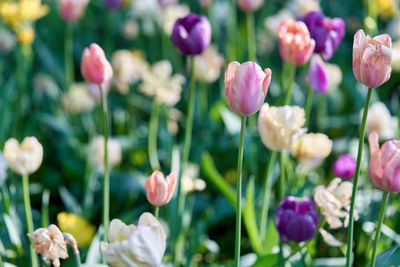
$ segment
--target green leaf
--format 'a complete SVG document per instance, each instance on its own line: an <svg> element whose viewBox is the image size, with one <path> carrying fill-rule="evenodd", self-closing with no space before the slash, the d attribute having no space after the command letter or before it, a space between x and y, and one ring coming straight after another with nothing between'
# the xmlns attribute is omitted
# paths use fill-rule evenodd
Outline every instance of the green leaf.
<svg viewBox="0 0 400 267"><path fill-rule="evenodd" d="M92 266L97 263L99 263L101 259L100 248L100 240L102 236L103 232L103 230L100 226L95 236L92 241L90 246L88 252L86 259L86 263L85 261L86 266Z"/></svg>
<svg viewBox="0 0 400 267"><path fill-rule="evenodd" d="M398 251L400 245L398 242L397 244L390 248L382 252L376 256L376 262L380 267L393 266L398 266L400 263L400 254ZM367 265L370 266L370 264Z"/></svg>
<svg viewBox="0 0 400 267"><path fill-rule="evenodd" d="M275 253L277 254L270 254L259 257L255 263L252 267L272 267L277 265L279 258L279 254Z"/></svg>
<svg viewBox="0 0 400 267"><path fill-rule="evenodd" d="M254 204L254 177L252 177L249 181L247 186L246 195L246 202L243 208L243 219L249 238L252 247L254 251L258 254L260 254L262 250L261 242L256 221L255 209Z"/></svg>
<svg viewBox="0 0 400 267"><path fill-rule="evenodd" d="M265 243L264 241L263 252L264 254L268 254L272 252L272 250L275 246L279 245L279 234L276 229L273 219L270 219L268 225L266 235L267 239L266 237Z"/></svg>
<svg viewBox="0 0 400 267"><path fill-rule="evenodd" d="M4 214L3 217L6 227L8 231L9 237L13 245L14 245L18 248L22 248L22 245L20 237L20 232L17 227L19 226L14 222L14 221L8 214Z"/></svg>
<svg viewBox="0 0 400 267"><path fill-rule="evenodd" d="M77 214L82 214L82 210L79 204L79 203L73 195L64 187L60 187L59 192L61 198L65 206L67 211L70 212Z"/></svg>

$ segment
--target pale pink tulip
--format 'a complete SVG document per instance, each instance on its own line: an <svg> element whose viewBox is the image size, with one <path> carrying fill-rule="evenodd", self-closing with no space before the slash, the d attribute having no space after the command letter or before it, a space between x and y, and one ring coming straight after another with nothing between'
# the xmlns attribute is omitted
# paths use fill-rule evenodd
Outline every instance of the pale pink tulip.
<svg viewBox="0 0 400 267"><path fill-rule="evenodd" d="M363 30L358 30L354 36L353 51L353 71L354 75L359 82L370 88L376 88L389 80L391 73L392 49L392 42L390 36L387 34L378 35L373 38L364 34Z"/></svg>
<svg viewBox="0 0 400 267"><path fill-rule="evenodd" d="M154 171L151 176L147 178L145 182L145 186L146 196L148 200L152 205L157 206L163 206L169 203L172 197L177 181L177 173L173 171L168 176L164 178L164 174L159 171Z"/></svg>
<svg viewBox="0 0 400 267"><path fill-rule="evenodd" d="M85 48L82 56L81 63L81 72L86 81L92 83L97 84L101 84L108 81L112 78L113 74L112 66L106 58L104 52L101 47L94 43Z"/></svg>
<svg viewBox="0 0 400 267"><path fill-rule="evenodd" d="M293 64L297 65L301 65L307 62L310 58L313 52L315 45L315 41L310 38L310 34L308 30L306 25L301 21L296 21L292 19L286 19L281 22L278 30L279 48L280 54L282 59Z"/></svg>
<svg viewBox="0 0 400 267"><path fill-rule="evenodd" d="M370 153L370 160L368 169L369 177L373 185L385 191L392 192L400 192L400 140L391 140L386 142L379 148L379 138L377 132L373 132L369 135Z"/></svg>
<svg viewBox="0 0 400 267"><path fill-rule="evenodd" d="M250 61L241 64L236 61L234 61L229 64L225 74L225 94L227 103L232 111L241 116L247 116L253 114L258 111L264 102L271 79L272 71L268 68L263 71L257 63Z"/></svg>
<svg viewBox="0 0 400 267"><path fill-rule="evenodd" d="M237 1L239 8L240 8L245 11L254 11L258 9L263 5L264 1L265 0L237 0Z"/></svg>
<svg viewBox="0 0 400 267"><path fill-rule="evenodd" d="M69 22L75 21L81 18L85 10L87 5L89 2L89 0L60 0L60 11L61 17L65 20Z"/></svg>

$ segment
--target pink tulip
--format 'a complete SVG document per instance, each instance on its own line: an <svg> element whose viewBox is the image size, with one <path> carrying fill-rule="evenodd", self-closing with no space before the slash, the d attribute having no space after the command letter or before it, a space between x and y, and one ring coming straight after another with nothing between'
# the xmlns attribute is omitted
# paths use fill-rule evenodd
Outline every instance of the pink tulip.
<svg viewBox="0 0 400 267"><path fill-rule="evenodd" d="M157 206L162 206L167 204L171 199L176 185L177 179L177 173L173 171L170 175L164 178L163 172L158 171L154 171L150 177L145 181L145 186L146 196L148 200L152 205Z"/></svg>
<svg viewBox="0 0 400 267"><path fill-rule="evenodd" d="M258 111L264 102L271 79L272 71L268 68L263 71L257 63L250 61L241 64L238 62L234 61L229 64L225 74L225 94L227 103L232 111L241 116L247 116L253 114Z"/></svg>
<svg viewBox="0 0 400 267"><path fill-rule="evenodd" d="M79 19L80 19L84 12L88 3L89 3L89 0L60 0L60 13L63 19L69 22L75 21Z"/></svg>
<svg viewBox="0 0 400 267"><path fill-rule="evenodd" d="M108 81L112 78L113 74L112 66L111 65L106 58L104 52L101 47L94 43L85 48L82 56L81 63L81 71L82 75L87 82L97 84L101 84Z"/></svg>
<svg viewBox="0 0 400 267"><path fill-rule="evenodd" d="M310 58L313 52L315 45L315 41L310 38L310 34L308 30L306 25L301 21L296 21L292 19L286 19L281 22L278 31L279 45L279 49L282 59L293 64L297 65L301 65L307 62Z"/></svg>
<svg viewBox="0 0 400 267"><path fill-rule="evenodd" d="M358 81L370 88L376 88L389 80L391 73L392 49L392 44L390 36L387 34L378 35L373 38L364 34L363 30L358 30L354 36L353 51L353 73Z"/></svg>
<svg viewBox="0 0 400 267"><path fill-rule="evenodd" d="M379 144L379 138L377 132L373 132L369 135L370 153L370 161L368 171L370 179L374 186L386 191L391 192L400 192L400 140L391 140L384 143L380 149Z"/></svg>
<svg viewBox="0 0 400 267"><path fill-rule="evenodd" d="M240 8L245 11L254 11L258 9L263 5L264 1L265 0L237 0L237 1L239 8Z"/></svg>

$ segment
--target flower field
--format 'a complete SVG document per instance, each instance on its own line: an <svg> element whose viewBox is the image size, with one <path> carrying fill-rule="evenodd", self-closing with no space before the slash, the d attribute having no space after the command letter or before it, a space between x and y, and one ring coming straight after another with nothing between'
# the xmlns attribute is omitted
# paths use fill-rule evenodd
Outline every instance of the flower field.
<svg viewBox="0 0 400 267"><path fill-rule="evenodd" d="M210 266L259 267L400 266L400 122L400 0L329 1L297 0L0 0L0 267L84 266L89 267L191 267Z"/></svg>

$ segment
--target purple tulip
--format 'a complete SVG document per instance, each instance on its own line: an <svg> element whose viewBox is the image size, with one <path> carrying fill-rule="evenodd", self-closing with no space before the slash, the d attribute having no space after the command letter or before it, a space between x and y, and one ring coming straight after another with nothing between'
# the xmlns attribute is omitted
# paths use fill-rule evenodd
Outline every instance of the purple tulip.
<svg viewBox="0 0 400 267"><path fill-rule="evenodd" d="M290 240L298 243L304 241L310 240L315 235L318 224L318 215L314 201L310 198L306 197L302 198L298 198L290 196L283 199L275 211L275 216L274 221L282 242L286 242Z"/></svg>
<svg viewBox="0 0 400 267"><path fill-rule="evenodd" d="M202 16L191 13L184 17L177 20L174 25L171 38L173 44L177 47L181 54L186 55L197 55L202 53L209 45L211 41L211 26L208 20L205 16Z"/></svg>
<svg viewBox="0 0 400 267"><path fill-rule="evenodd" d="M311 38L315 40L316 44L313 52L320 54L325 60L329 60L333 55L345 34L345 24L343 18L333 18L325 17L321 12L313 11L299 19L306 24L309 31L311 35Z"/></svg>
<svg viewBox="0 0 400 267"><path fill-rule="evenodd" d="M337 159L334 164L333 167L334 174L338 177L345 179L349 179L352 178L356 170L356 160L349 154L344 154Z"/></svg>
<svg viewBox="0 0 400 267"><path fill-rule="evenodd" d="M313 55L313 56L310 63L308 73L308 77L310 85L313 90L318 93L324 93L327 91L328 85L328 74L325 68L325 65L323 61L319 55Z"/></svg>
<svg viewBox="0 0 400 267"><path fill-rule="evenodd" d="M107 9L112 10L113 10L117 9L121 7L123 3L123 0L105 0L104 3Z"/></svg>

